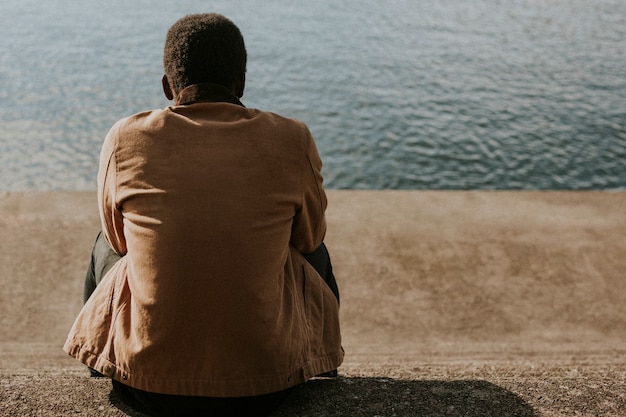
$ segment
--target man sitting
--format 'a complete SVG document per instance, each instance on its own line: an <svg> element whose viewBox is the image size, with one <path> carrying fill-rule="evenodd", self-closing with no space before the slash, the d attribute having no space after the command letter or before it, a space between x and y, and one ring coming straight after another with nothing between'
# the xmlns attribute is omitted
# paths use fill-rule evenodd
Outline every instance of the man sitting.
<svg viewBox="0 0 626 417"><path fill-rule="evenodd" d="M85 303L68 337L64 350L96 372L110 378L121 399L142 411L157 415L187 415L198 413L245 415L266 415L284 399L291 388L315 376L335 371L343 359L338 313L339 297L328 253L324 244L326 198L320 173L322 164L311 134L305 124L270 113L244 107L240 101L245 87L246 52L241 32L231 21L216 13L185 16L170 28L165 42L163 87L166 97L176 103L163 110L148 111L120 120L111 128L102 147L98 177L98 200L103 232L96 239L85 284Z"/></svg>

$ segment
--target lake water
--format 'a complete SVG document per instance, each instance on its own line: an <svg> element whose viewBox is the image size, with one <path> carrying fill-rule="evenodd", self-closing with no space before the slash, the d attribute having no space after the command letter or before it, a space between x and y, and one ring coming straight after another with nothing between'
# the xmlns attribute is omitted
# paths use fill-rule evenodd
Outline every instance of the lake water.
<svg viewBox="0 0 626 417"><path fill-rule="evenodd" d="M323 162L327 188L389 189L626 189L626 0L386 0L355 0L303 2L264 0L219 1L123 0L22 0L2 3L0 33L0 190L94 190L98 152L106 132L117 119L136 112L169 105L160 90L162 44L168 27L178 18L188 13L216 11L227 15L240 27L246 39L249 61L244 104L304 120L315 135Z"/></svg>

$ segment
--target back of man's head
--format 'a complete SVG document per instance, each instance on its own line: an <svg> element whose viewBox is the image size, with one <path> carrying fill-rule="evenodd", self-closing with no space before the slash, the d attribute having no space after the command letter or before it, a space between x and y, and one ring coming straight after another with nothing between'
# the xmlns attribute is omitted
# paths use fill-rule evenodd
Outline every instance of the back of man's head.
<svg viewBox="0 0 626 417"><path fill-rule="evenodd" d="M227 88L232 89L234 84L245 76L247 56L244 41L241 33L235 24L222 15L211 13L188 15L179 20L168 30L164 50L164 70L170 84L174 91L179 92L186 87L194 84L205 83L213 83L222 85Z"/></svg>

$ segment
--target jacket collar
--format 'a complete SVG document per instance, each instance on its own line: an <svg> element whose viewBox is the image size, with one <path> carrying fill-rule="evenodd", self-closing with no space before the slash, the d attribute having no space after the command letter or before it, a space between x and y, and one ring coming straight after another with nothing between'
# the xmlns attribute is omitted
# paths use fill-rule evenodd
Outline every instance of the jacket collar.
<svg viewBox="0 0 626 417"><path fill-rule="evenodd" d="M222 85L209 83L201 83L188 86L179 93L176 100L176 105L185 105L194 104L200 102L225 102L238 105L244 107L238 98Z"/></svg>

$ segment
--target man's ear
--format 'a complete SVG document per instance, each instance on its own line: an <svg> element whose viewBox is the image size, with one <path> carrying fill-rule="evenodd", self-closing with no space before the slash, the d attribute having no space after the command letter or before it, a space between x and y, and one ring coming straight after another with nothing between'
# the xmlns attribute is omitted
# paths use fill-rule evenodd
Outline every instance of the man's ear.
<svg viewBox="0 0 626 417"><path fill-rule="evenodd" d="M235 82L235 93L237 97L238 98L244 97L243 96L245 87L246 78L245 77L245 72L241 77L240 79Z"/></svg>
<svg viewBox="0 0 626 417"><path fill-rule="evenodd" d="M173 100L174 98L174 93L168 80L167 75L163 75L162 79L162 83L163 91L165 95L168 100Z"/></svg>

